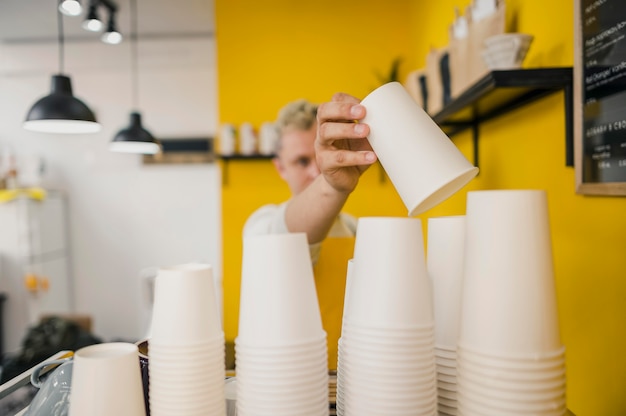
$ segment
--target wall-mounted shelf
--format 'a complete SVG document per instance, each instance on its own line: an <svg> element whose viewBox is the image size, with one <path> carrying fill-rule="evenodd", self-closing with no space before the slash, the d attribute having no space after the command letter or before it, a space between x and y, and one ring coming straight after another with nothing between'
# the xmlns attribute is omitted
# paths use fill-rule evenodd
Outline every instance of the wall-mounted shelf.
<svg viewBox="0 0 626 416"><path fill-rule="evenodd" d="M143 164L194 164L213 163L216 157L214 150L214 140L212 137L188 138L183 137L179 138L158 138L163 151L155 155L143 155Z"/></svg>
<svg viewBox="0 0 626 416"><path fill-rule="evenodd" d="M472 129L474 146L474 165L479 166L479 127L480 123L487 121L553 93L563 90L564 94L566 166L573 166L573 75L571 67L505 70L492 71L479 80L462 94L449 103L440 111L432 117L450 137L468 129Z"/></svg>
<svg viewBox="0 0 626 416"><path fill-rule="evenodd" d="M274 159L274 155L268 155L260 154L250 155L235 154L231 155L220 155L217 157L223 161L222 185L228 185L228 181L229 161L262 161Z"/></svg>

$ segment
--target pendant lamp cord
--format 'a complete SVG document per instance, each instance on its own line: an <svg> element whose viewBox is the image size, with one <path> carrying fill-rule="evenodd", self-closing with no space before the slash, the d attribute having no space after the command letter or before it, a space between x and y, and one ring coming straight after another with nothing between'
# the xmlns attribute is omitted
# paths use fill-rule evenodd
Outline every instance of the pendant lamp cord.
<svg viewBox="0 0 626 416"><path fill-rule="evenodd" d="M59 74L63 74L64 70L64 45L63 24L63 20L62 13L56 7L58 26L58 30L59 62Z"/></svg>
<svg viewBox="0 0 626 416"><path fill-rule="evenodd" d="M137 0L131 0L130 4L131 10L131 35L130 33L131 41L131 72L132 76L131 80L132 86L132 104L135 110L138 111L138 46L137 23L138 19L137 14Z"/></svg>

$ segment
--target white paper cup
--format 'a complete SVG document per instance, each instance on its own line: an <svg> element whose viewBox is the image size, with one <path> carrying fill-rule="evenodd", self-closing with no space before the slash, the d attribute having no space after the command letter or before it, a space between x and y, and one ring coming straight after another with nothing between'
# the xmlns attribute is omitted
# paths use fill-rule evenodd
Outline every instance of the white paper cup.
<svg viewBox="0 0 626 416"><path fill-rule="evenodd" d="M328 416L328 397L321 397L305 404L291 401L287 398L284 400L277 400L271 403L261 403L243 398L238 397L237 404L237 416L288 416L299 415Z"/></svg>
<svg viewBox="0 0 626 416"><path fill-rule="evenodd" d="M239 366L239 364L274 365L283 365L304 366L309 365L313 362L326 360L327 356L326 346L324 349L320 349L306 353L292 354L286 353L281 356L277 355L265 356L257 354L244 354L240 352L237 355L236 361Z"/></svg>
<svg viewBox="0 0 626 416"><path fill-rule="evenodd" d="M452 348L456 348L459 332L462 287L464 266L465 216L450 216L447 217L428 218L427 256L427 269L433 285L433 301L435 324L435 337L437 345L444 345Z"/></svg>
<svg viewBox="0 0 626 416"><path fill-rule="evenodd" d="M454 392L458 391L458 386L456 382L455 383L451 383L439 380L437 380L437 385L438 389Z"/></svg>
<svg viewBox="0 0 626 416"><path fill-rule="evenodd" d="M471 164L437 125L398 82L391 82L380 87L368 95L361 103L366 109L366 116L362 121L370 126L368 140L407 208L410 216L422 213L440 203L458 191L477 175L478 169Z"/></svg>
<svg viewBox="0 0 626 416"><path fill-rule="evenodd" d="M434 333L425 332L424 334L406 334L406 336L395 334L384 333L371 331L371 332L355 330L344 325L343 330L345 335L341 338L345 339L349 342L360 342L365 343L368 345L408 347L421 346L427 345L434 348Z"/></svg>
<svg viewBox="0 0 626 416"><path fill-rule="evenodd" d="M420 397L414 397L410 396L402 398L391 397L384 394L374 392L362 393L358 391L346 391L344 394L344 404L349 411L349 414L362 415L377 415L381 414L388 415L436 415L436 392L434 388L432 391Z"/></svg>
<svg viewBox="0 0 626 416"><path fill-rule="evenodd" d="M434 361L435 358L432 343L408 345L404 346L372 344L367 344L359 341L353 342L344 338L342 348L342 355L352 357L361 356L370 356L375 357L379 356L384 358L385 362L402 362L403 360L415 357L427 357Z"/></svg>
<svg viewBox="0 0 626 416"><path fill-rule="evenodd" d="M566 370L565 366L543 370L527 371L518 371L507 369L496 368L472 364L464 360L460 359L457 367L459 371L468 374L475 378L488 378L494 380L499 380L503 381L516 382L520 384L527 384L545 382L560 380L564 381L566 376Z"/></svg>
<svg viewBox="0 0 626 416"><path fill-rule="evenodd" d="M442 366L449 367L456 367L457 360L438 356L436 352L435 353L435 360L437 364Z"/></svg>
<svg viewBox="0 0 626 416"><path fill-rule="evenodd" d="M565 348L563 348L558 354L542 356L542 358L536 357L529 357L525 358L515 357L500 357L481 353L469 350L465 348L459 348L458 359L466 363L477 365L487 368L525 372L532 372L550 370L564 368L566 363Z"/></svg>
<svg viewBox="0 0 626 416"><path fill-rule="evenodd" d="M75 352L72 373L72 384L69 416L101 416L120 415L145 416L146 412L137 346L130 343L105 343L85 347Z"/></svg>
<svg viewBox="0 0 626 416"><path fill-rule="evenodd" d="M457 356L462 354L465 358L492 366L517 369L532 368L542 368L556 364L561 364L565 363L565 346L553 351L537 353L539 352L524 354L514 354L500 355L474 349L468 347L461 342L457 351Z"/></svg>
<svg viewBox="0 0 626 416"><path fill-rule="evenodd" d="M218 309L213 278L213 273L211 265L190 263L166 268L159 269L155 282L155 288L151 340L154 345L191 345L213 341L219 337L223 337L220 314Z"/></svg>
<svg viewBox="0 0 626 416"><path fill-rule="evenodd" d="M458 397L459 409L462 410L462 414L466 414L465 410L471 409L482 413L479 414L514 414L518 413L521 415L538 414L542 415L547 414L552 414L551 412L565 411L566 407L566 400L565 396L551 400L543 401L531 401L527 403L517 402L505 399L496 399L485 397L474 392L465 391L461 388L458 392ZM474 414L474 412L467 412L467 414Z"/></svg>
<svg viewBox="0 0 626 416"><path fill-rule="evenodd" d="M414 218L382 217L361 217L358 223L354 254L353 278L350 287L350 300L346 312L346 320L361 327L421 327L434 324L430 281L426 269L421 221Z"/></svg>
<svg viewBox="0 0 626 416"><path fill-rule="evenodd" d="M279 346L299 341L320 338L324 336L307 240L305 233L291 233L244 237L238 338L243 343L251 345Z"/></svg>
<svg viewBox="0 0 626 416"><path fill-rule="evenodd" d="M445 405L441 403L438 403L438 411L440 415L446 415L455 416L459 414L457 407Z"/></svg>
<svg viewBox="0 0 626 416"><path fill-rule="evenodd" d="M258 374L269 373L267 372L278 371L286 374L299 373L303 375L308 374L316 374L320 373L328 374L324 367L327 362L327 358L326 355L318 355L320 356L310 358L304 364L302 361L294 363L290 362L285 363L280 361L261 363L238 361L237 370L237 374L247 373Z"/></svg>
<svg viewBox="0 0 626 416"><path fill-rule="evenodd" d="M476 191L468 193L466 221L465 268L462 299L459 344L475 350L500 356L543 354L562 349L556 300L547 199L545 191L535 190L505 190L501 191Z"/></svg>
<svg viewBox="0 0 626 416"><path fill-rule="evenodd" d="M352 278L354 267L354 259L349 259L347 263L346 283L345 288L344 297L344 301L342 317L343 321L345 321L346 313L348 307L346 306L349 302L349 297L351 289Z"/></svg>
<svg viewBox="0 0 626 416"><path fill-rule="evenodd" d="M566 384L566 374L564 373L543 379L529 380L509 378L509 379L496 378L484 375L466 368L461 368L462 378L467 382L480 385L486 388L497 390L515 392L540 392L558 389L565 388Z"/></svg>
<svg viewBox="0 0 626 416"><path fill-rule="evenodd" d="M267 357L276 355L281 356L287 354L294 355L303 354L307 354L314 351L323 350L327 349L327 342L325 334L312 339L300 342L288 343L284 343L280 345L272 346L259 345L252 343L246 343L239 338L235 338L235 354L250 354L266 356Z"/></svg>
<svg viewBox="0 0 626 416"><path fill-rule="evenodd" d="M254 395L264 395L268 397L281 397L287 392L293 394L297 393L306 396L312 391L323 389L325 392L328 388L328 376L324 377L324 374L318 374L317 376L297 377L297 374L286 374L284 378L276 380L256 379L251 375L243 374L237 377L242 379L238 382L242 397L250 397Z"/></svg>

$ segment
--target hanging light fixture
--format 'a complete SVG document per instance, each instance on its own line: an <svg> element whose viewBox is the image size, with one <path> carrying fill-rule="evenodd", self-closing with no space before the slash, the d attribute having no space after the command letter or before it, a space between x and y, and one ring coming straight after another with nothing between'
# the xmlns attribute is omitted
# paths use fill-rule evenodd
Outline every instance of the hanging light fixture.
<svg viewBox="0 0 626 416"><path fill-rule="evenodd" d="M32 106L27 115L23 126L26 130L49 133L94 133L101 130L101 125L97 122L94 114L85 103L73 96L71 81L68 76L63 75L64 55L63 18L61 13L57 10L59 57L59 74L52 76L51 93L40 99Z"/></svg>
<svg viewBox="0 0 626 416"><path fill-rule="evenodd" d="M101 32L104 26L103 22L99 19L97 11L97 0L91 0L90 3L86 18L85 19L82 24L82 27L86 30L93 32Z"/></svg>
<svg viewBox="0 0 626 416"><path fill-rule="evenodd" d="M79 0L61 0L58 7L60 12L68 16L79 16L82 12L82 6Z"/></svg>
<svg viewBox="0 0 626 416"><path fill-rule="evenodd" d="M161 152L161 147L157 140L141 125L141 115L137 110L130 113L130 123L129 127L123 129L118 132L111 143L109 149L116 152L147 154L155 154ZM136 0L131 0L131 70L131 81L133 106L137 109L138 97L138 46L137 23L137 7Z"/></svg>
<svg viewBox="0 0 626 416"><path fill-rule="evenodd" d="M107 28L104 34L102 35L101 40L105 43L109 44L114 45L120 44L123 38L121 33L117 29L115 21L115 15L116 9L110 7L109 12L109 19L107 24Z"/></svg>

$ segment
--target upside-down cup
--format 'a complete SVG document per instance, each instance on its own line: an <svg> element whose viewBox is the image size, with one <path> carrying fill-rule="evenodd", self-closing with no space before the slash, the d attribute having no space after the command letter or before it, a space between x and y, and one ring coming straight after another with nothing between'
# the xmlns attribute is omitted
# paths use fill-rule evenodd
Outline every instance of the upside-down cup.
<svg viewBox="0 0 626 416"><path fill-rule="evenodd" d="M470 191L467 198L465 266L459 346L493 356L516 357L529 357L540 356L561 351L563 347L561 343L556 299L548 209L546 192L539 190Z"/></svg>
<svg viewBox="0 0 626 416"><path fill-rule="evenodd" d="M364 217L359 219L355 244L353 269L349 297L344 321L365 328L384 328L389 327L406 329L421 328L434 324L430 281L427 275L421 221L415 218L383 217Z"/></svg>
<svg viewBox="0 0 626 416"><path fill-rule="evenodd" d="M428 218L427 263L427 270L433 286L433 301L435 324L435 335L436 345L456 349L458 338L458 330L460 318L462 285L464 264L465 224L465 216L451 216L447 217Z"/></svg>
<svg viewBox="0 0 626 416"><path fill-rule="evenodd" d="M444 201L458 191L477 175L479 169L471 164L433 120L415 101L399 82L390 82L371 92L361 103L366 109L366 115L362 122L370 126L369 142L408 210L410 217L422 213Z"/></svg>
<svg viewBox="0 0 626 416"><path fill-rule="evenodd" d="M252 345L256 347L289 345L300 341L322 339L326 336L323 330L307 240L305 233L287 233L244 237L243 252L238 341L243 344Z"/></svg>
<svg viewBox="0 0 626 416"><path fill-rule="evenodd" d="M119 415L146 416L146 411L141 374L139 363L138 347L130 343L117 342L92 345L79 349L74 356L74 363L72 371L72 383L69 416L78 416L89 415L100 416Z"/></svg>
<svg viewBox="0 0 626 416"><path fill-rule="evenodd" d="M164 268L160 268L155 280L155 287L151 341L152 345L189 346L213 341L223 336L220 313L218 307L215 291L212 268L209 264L191 263Z"/></svg>

